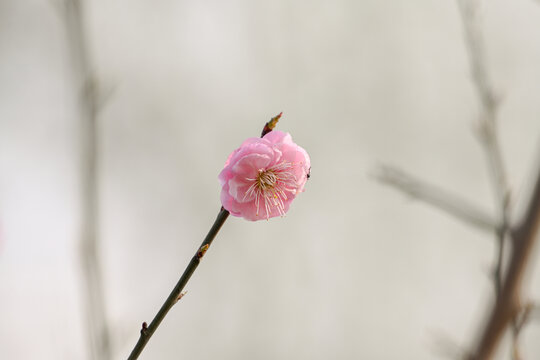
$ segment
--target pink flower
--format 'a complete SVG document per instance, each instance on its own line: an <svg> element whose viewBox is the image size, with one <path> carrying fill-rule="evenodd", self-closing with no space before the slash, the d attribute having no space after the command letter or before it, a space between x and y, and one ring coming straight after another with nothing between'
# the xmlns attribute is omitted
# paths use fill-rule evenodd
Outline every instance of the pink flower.
<svg viewBox="0 0 540 360"><path fill-rule="evenodd" d="M223 207L233 215L253 221L284 215L288 211L290 204L297 194L304 191L304 186L307 180L310 168L310 158L305 150L293 142L290 134L279 131L271 131L262 138L249 138L237 149L230 154L218 178L222 187L221 198Z"/></svg>

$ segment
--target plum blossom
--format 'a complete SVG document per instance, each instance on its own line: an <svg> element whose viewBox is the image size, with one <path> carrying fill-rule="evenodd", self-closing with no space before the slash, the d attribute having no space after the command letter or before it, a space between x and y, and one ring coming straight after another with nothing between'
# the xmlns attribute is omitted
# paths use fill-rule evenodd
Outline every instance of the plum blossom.
<svg viewBox="0 0 540 360"><path fill-rule="evenodd" d="M304 191L305 184L309 176L310 166L310 158L305 150L293 142L290 134L276 130L268 133L263 138L249 138L243 142L241 146L230 154L218 178L222 187L221 200L223 207L233 215L253 221L285 215L297 194Z"/></svg>

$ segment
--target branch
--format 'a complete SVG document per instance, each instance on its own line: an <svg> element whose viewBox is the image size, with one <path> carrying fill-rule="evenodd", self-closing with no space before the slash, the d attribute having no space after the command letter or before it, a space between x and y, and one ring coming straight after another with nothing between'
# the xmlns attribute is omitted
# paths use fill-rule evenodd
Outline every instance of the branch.
<svg viewBox="0 0 540 360"><path fill-rule="evenodd" d="M473 0L458 0L458 5L464 28L465 41L467 46L472 76L472 80L481 104L481 112L479 118L478 135L485 152L491 174L498 215L497 216L499 225L496 231L496 236L498 240L497 255L494 270L494 280L495 294L499 296L502 284L502 270L504 255L506 234L508 230L509 204L510 193L496 126L499 102L489 82L486 68L485 53L477 16L478 1Z"/></svg>
<svg viewBox="0 0 540 360"><path fill-rule="evenodd" d="M132 351L128 359L129 360L137 359L151 337L169 311L183 295L182 291L200 262L202 258L229 215L228 211L222 208L221 209L214 223L209 232L193 257L176 285L156 315L148 327L146 322L144 322L141 329L139 339Z"/></svg>
<svg viewBox="0 0 540 360"><path fill-rule="evenodd" d="M457 0L458 5L464 28L464 32L465 40L468 51L471 70L472 80L482 105L484 112L497 109L498 104L497 99L489 84L487 73L485 66L485 54L478 21L476 20L477 14L478 1L474 0ZM488 122L492 120L487 118ZM487 114L492 116L493 114Z"/></svg>
<svg viewBox="0 0 540 360"><path fill-rule="evenodd" d="M531 259L532 251L535 242L538 238L540 225L540 169L539 169L534 188L529 205L525 214L519 225L511 231L513 242L510 263L505 277L504 278L500 295L491 312L487 322L471 359L474 360L484 360L491 359L501 338L506 328L516 319L520 309L520 291L525 271Z"/></svg>
<svg viewBox="0 0 540 360"><path fill-rule="evenodd" d="M517 346L519 334L524 323L519 317L519 292L521 288L521 280L529 258L528 252L533 243L537 229L528 222L538 222L538 205L540 193L535 192L528 213L523 224L512 232L512 236L514 240L509 268L503 281L502 276L502 270L504 254L505 236L509 229L509 201L510 193L496 128L496 121L498 105L494 92L489 85L485 68L485 55L476 18L477 2L460 0L458 2L465 30L465 38L469 51L469 57L473 79L482 107L480 119L480 138L483 144L492 174L494 192L497 200L498 215L500 226L496 234L498 239L498 251L494 274L494 279L497 298L496 304L476 351L475 359L486 359L491 358L500 338L507 326L511 323L513 331L513 359L519 359L519 352ZM540 174L537 183L537 191L540 187Z"/></svg>
<svg viewBox="0 0 540 360"><path fill-rule="evenodd" d="M83 7L80 0L64 0L64 15L69 48L73 62L75 86L78 93L78 105L80 113L81 171L81 216L82 220L80 252L83 268L83 276L86 289L86 306L90 352L93 359L107 360L111 358L111 347L109 329L106 317L105 301L99 257L98 229L99 225L98 207L98 156L97 152L98 144L97 121L98 112L100 107L95 79L93 75L84 21Z"/></svg>
<svg viewBox="0 0 540 360"><path fill-rule="evenodd" d="M511 324L513 332L513 359L519 360L518 338L531 310L524 312L520 318L520 304L519 293L521 289L522 278L530 258L529 252L533 245L538 228L538 211L540 200L540 173L537 180L536 186L530 206L522 224L512 231L512 254L506 276L502 279L505 238L510 229L509 224L509 203L510 193L504 164L496 127L496 120L499 102L489 84L485 67L485 55L476 18L478 2L470 0L457 0L465 29L465 38L469 51L469 57L473 79L482 107L479 130L480 136L491 170L495 195L497 200L498 216L500 225L496 234L499 246L494 273L494 278L497 300L485 329L481 336L473 359L490 359L494 352L506 328Z"/></svg>
<svg viewBox="0 0 540 360"><path fill-rule="evenodd" d="M486 67L485 54L478 21L476 20L478 3L474 0L458 0L459 9L464 27L465 42L467 46L472 76L472 80L481 104L481 113L479 119L479 134L481 142L484 146L492 174L495 195L498 200L499 207L503 216L508 204L509 197L507 179L505 168L501 153L496 127L498 106L500 102L497 98L489 83Z"/></svg>
<svg viewBox="0 0 540 360"><path fill-rule="evenodd" d="M483 230L493 231L497 229L497 224L491 216L466 200L454 194L448 192L437 187L415 178L398 169L387 166L383 166L375 173L375 178L383 183L391 186L414 198L434 206L450 214L463 221Z"/></svg>
<svg viewBox="0 0 540 360"><path fill-rule="evenodd" d="M230 213L222 207L212 227L188 265L178 282L152 321L149 326L144 321L140 332L140 336L138 341L127 360L133 360L137 359L149 340L169 311L184 295L182 291L193 273L199 265L200 261L208 249L217 234L228 217ZM280 113L265 124L261 136L262 137L273 130L283 113Z"/></svg>

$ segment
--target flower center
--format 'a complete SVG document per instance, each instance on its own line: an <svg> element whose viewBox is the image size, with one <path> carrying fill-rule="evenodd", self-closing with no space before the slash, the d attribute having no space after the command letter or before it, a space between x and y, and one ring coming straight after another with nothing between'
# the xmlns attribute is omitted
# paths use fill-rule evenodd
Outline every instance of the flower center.
<svg viewBox="0 0 540 360"><path fill-rule="evenodd" d="M260 169L256 179L256 187L262 190L266 189L270 189L274 187L277 181L277 177L275 173L271 170L264 170Z"/></svg>
<svg viewBox="0 0 540 360"><path fill-rule="evenodd" d="M256 214L258 217L261 201L261 197L264 201L264 206L266 214L266 218L269 219L273 208L276 208L281 216L285 215L285 202L288 198L285 191L296 194L297 184L296 178L293 172L293 163L283 162L265 169L259 169L255 179L246 179L253 182L246 192L245 197L253 195L256 207Z"/></svg>

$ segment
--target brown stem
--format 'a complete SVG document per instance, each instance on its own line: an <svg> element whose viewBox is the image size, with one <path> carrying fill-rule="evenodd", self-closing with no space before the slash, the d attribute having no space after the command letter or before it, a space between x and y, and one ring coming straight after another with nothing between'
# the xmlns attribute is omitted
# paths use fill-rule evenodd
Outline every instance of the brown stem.
<svg viewBox="0 0 540 360"><path fill-rule="evenodd" d="M520 309L519 299L523 278L531 258L533 246L538 237L538 231L540 227L540 168L529 205L523 219L518 226L513 229L511 233L513 239L510 263L502 284L501 293L497 301L494 305L484 329L471 359L478 360L486 360L492 358L499 342L505 330L514 320Z"/></svg>
<svg viewBox="0 0 540 360"><path fill-rule="evenodd" d="M128 360L133 360L137 359L148 342L167 314L182 296L182 291L185 286L198 266L202 258L229 215L228 211L222 208L221 209L212 227L188 265L174 288L150 324L149 326L146 322L144 322L141 329L139 339L128 358Z"/></svg>
<svg viewBox="0 0 540 360"><path fill-rule="evenodd" d="M139 339L127 360L133 360L137 359L151 337L172 307L183 297L182 291L185 286L198 266L202 258L229 215L229 212L222 207L212 227L188 265L174 288L150 324L143 322ZM265 124L261 136L262 137L273 130L283 113L280 113Z"/></svg>

